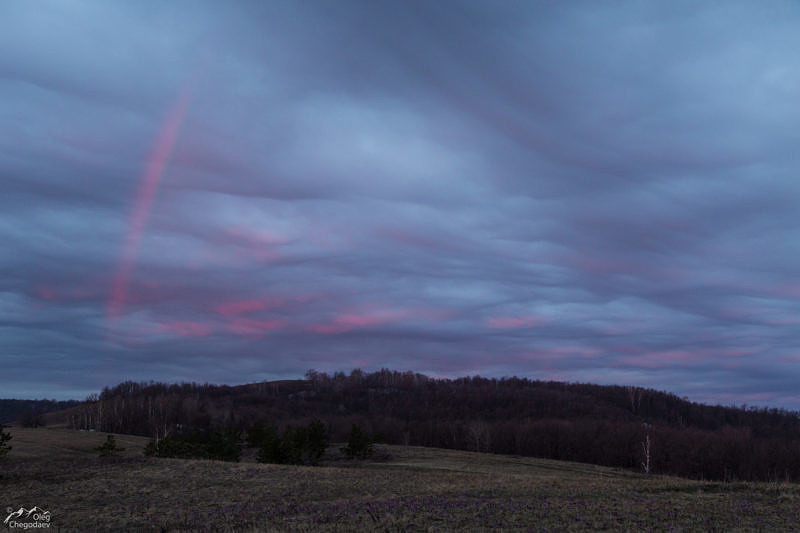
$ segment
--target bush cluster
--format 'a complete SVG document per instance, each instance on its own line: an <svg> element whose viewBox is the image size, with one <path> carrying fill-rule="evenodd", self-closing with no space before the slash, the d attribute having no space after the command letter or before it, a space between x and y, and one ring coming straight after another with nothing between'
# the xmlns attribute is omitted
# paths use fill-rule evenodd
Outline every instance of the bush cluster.
<svg viewBox="0 0 800 533"><path fill-rule="evenodd" d="M205 433L198 432L180 435L173 435L163 438L158 441L151 440L145 448L145 455L172 458L195 459L206 459L236 462L240 461L242 448L240 431L232 429L224 429L213 432Z"/></svg>
<svg viewBox="0 0 800 533"><path fill-rule="evenodd" d="M287 426L281 436L275 426L266 426L260 422L255 422L248 432L247 443L260 449L257 458L259 462L280 464L317 465L328 445L328 433L324 424L319 420L315 419L306 426Z"/></svg>

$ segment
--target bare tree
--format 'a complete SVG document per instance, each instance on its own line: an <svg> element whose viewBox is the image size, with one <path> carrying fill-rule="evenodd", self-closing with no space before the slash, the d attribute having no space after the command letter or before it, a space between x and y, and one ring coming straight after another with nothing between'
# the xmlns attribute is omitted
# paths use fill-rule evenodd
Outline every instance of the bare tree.
<svg viewBox="0 0 800 533"><path fill-rule="evenodd" d="M628 386L627 388L629 399L631 403L631 407L633 414L638 414L640 407L642 396L642 389L638 387L632 386Z"/></svg>
<svg viewBox="0 0 800 533"><path fill-rule="evenodd" d="M649 433L647 433L645 440L641 443L643 452L643 460L641 464L643 471L648 475L651 471L651 441Z"/></svg>
<svg viewBox="0 0 800 533"><path fill-rule="evenodd" d="M469 424L469 434L472 446L476 452L488 452L490 447L490 430L487 422L475 420Z"/></svg>

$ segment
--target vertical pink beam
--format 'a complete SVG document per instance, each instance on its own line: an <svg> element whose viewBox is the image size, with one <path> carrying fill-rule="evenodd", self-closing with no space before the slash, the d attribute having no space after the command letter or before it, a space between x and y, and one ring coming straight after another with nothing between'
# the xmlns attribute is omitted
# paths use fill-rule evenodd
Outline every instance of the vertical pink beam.
<svg viewBox="0 0 800 533"><path fill-rule="evenodd" d="M145 170L141 178L138 192L130 215L122 253L116 274L112 282L111 292L106 315L112 323L119 315L126 301L129 280L139 243L145 228L159 183L173 148L190 101L190 91L184 90L166 118L147 161Z"/></svg>

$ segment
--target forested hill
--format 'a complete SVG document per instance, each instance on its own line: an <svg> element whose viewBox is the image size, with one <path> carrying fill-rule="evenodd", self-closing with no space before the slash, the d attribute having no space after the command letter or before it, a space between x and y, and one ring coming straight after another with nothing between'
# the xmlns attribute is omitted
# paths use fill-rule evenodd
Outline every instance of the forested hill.
<svg viewBox="0 0 800 533"><path fill-rule="evenodd" d="M645 458L644 444L650 440L650 471L710 478L762 479L787 478L800 479L800 419L798 413L783 410L710 406L693 403L672 394L642 388L538 381L520 378L489 379L478 377L454 379L433 379L420 374L390 371L325 374L311 370L303 380L225 386L126 382L103 390L99 396L73 410L68 419L72 427L154 436L180 431L233 427L245 430L257 421L278 426L303 423L316 417L328 424L333 440L342 440L354 423L392 443L475 450L573 460L606 465L639 468Z"/></svg>
<svg viewBox="0 0 800 533"><path fill-rule="evenodd" d="M16 421L22 421L25 425L34 426L40 424L45 413L67 409L82 403L78 401L35 400L0 399L0 424L4 424Z"/></svg>

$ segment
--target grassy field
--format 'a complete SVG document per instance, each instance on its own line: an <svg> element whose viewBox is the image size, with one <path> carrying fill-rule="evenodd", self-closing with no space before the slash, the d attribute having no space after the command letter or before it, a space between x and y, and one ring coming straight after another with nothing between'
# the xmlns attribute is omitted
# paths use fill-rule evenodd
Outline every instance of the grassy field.
<svg viewBox="0 0 800 533"><path fill-rule="evenodd" d="M122 457L100 459L92 449L105 441L105 434L53 429L12 429L14 450L0 469L1 509L38 506L51 512L51 531L398 531L800 531L800 485L777 483L714 483L653 476L582 464L424 448L388 446L389 460L378 462L354 463L333 460L321 468L147 458L142 455L145 438L117 435L118 444L126 448Z"/></svg>

